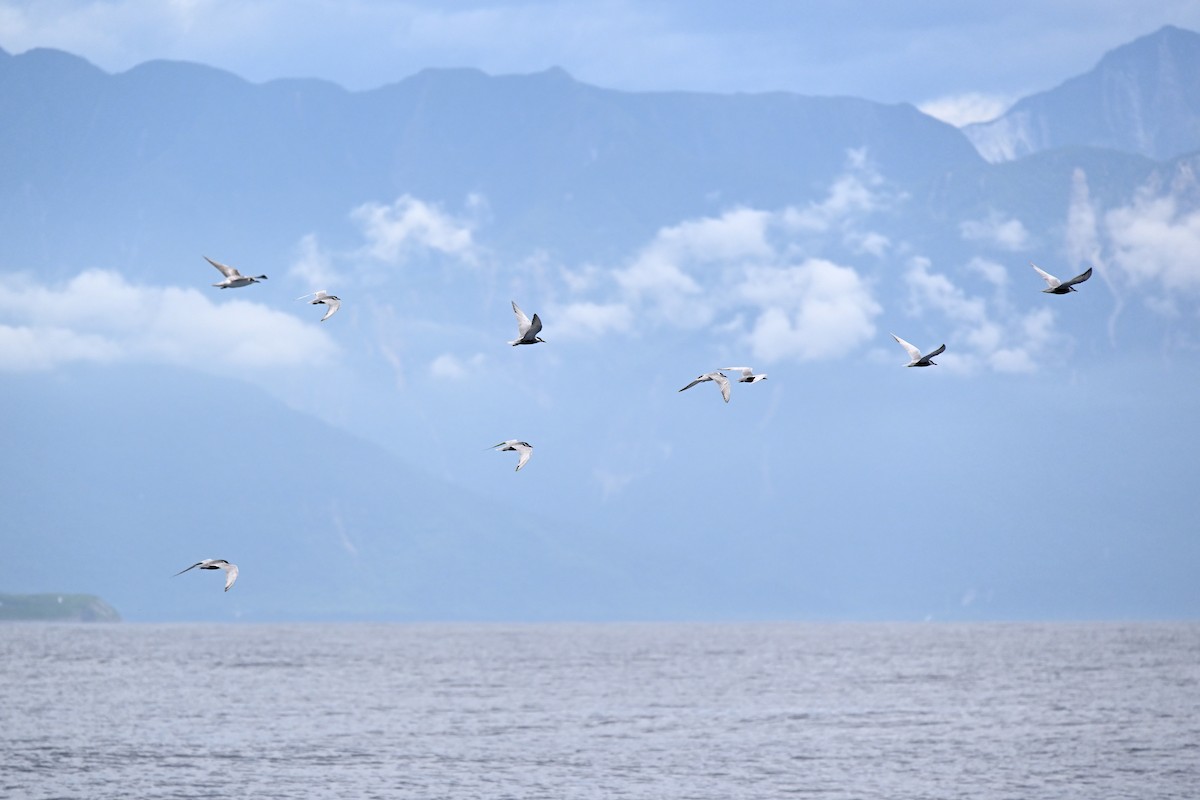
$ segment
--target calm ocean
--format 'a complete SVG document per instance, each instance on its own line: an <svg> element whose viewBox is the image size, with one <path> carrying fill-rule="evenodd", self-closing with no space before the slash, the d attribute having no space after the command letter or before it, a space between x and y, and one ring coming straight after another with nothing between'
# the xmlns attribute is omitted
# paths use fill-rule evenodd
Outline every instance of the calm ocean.
<svg viewBox="0 0 1200 800"><path fill-rule="evenodd" d="M623 798L968 798L972 800L1048 798L1200 798L1200 624L930 624L682 624L442 625L379 624L215 625L0 625L0 796L7 798Z"/></svg>

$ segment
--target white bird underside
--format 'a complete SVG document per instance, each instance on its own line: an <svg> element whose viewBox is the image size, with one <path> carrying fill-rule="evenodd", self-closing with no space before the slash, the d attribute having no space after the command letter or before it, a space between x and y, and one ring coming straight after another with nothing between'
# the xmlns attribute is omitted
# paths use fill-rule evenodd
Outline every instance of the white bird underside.
<svg viewBox="0 0 1200 800"><path fill-rule="evenodd" d="M499 451L514 451L520 454L518 463L516 467L515 471L519 471L529 460L531 456L533 447L528 443L518 440L506 440L488 449L499 449Z"/></svg>
<svg viewBox="0 0 1200 800"><path fill-rule="evenodd" d="M237 288L268 279L266 275L253 276L253 277L242 275L238 270L234 268L216 261L204 255L205 260L217 269L225 276L225 280L218 283L212 284L212 286L223 289L228 288Z"/></svg>
<svg viewBox="0 0 1200 800"><path fill-rule="evenodd" d="M727 404L730 399L730 383L727 377L718 371L707 373L699 376L687 385L678 391L682 392L700 383L712 381L716 383L719 387L724 400Z"/></svg>
<svg viewBox="0 0 1200 800"><path fill-rule="evenodd" d="M223 559L205 559L192 565L174 575L179 575L192 569L197 568L205 570L210 570L221 569L225 571L226 577L224 589L227 592L234 584L238 576L238 567Z"/></svg>
<svg viewBox="0 0 1200 800"><path fill-rule="evenodd" d="M910 363L906 365L910 367L936 365L931 359L945 351L945 344L940 345L939 347L927 354L923 355L918 347L897 336L893 333L892 336L906 351L910 359Z"/></svg>
<svg viewBox="0 0 1200 800"><path fill-rule="evenodd" d="M300 300L312 297L310 304L322 304L326 305L328 310L320 320L322 322L328 319L340 309L341 301L337 296L328 294L325 290L320 290L304 295L295 299Z"/></svg>
<svg viewBox="0 0 1200 800"><path fill-rule="evenodd" d="M545 341L538 336L542 329L542 323L536 312L531 321L513 300L512 307L517 321L518 333L518 338L508 343L514 346L525 344L532 344Z"/></svg>

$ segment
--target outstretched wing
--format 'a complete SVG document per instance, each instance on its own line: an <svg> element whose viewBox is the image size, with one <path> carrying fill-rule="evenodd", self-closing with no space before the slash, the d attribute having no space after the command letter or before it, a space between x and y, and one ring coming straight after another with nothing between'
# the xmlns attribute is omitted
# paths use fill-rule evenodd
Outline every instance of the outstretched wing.
<svg viewBox="0 0 1200 800"><path fill-rule="evenodd" d="M941 354L946 348L944 343L937 348L924 356L924 359L930 359Z"/></svg>
<svg viewBox="0 0 1200 800"><path fill-rule="evenodd" d="M526 334L529 330L532 324L530 320L514 301L512 301L512 307L517 320L518 334L519 339L525 338Z"/></svg>
<svg viewBox="0 0 1200 800"><path fill-rule="evenodd" d="M239 271L205 256L204 257L210 264L216 268L227 278L231 278L240 276Z"/></svg>
<svg viewBox="0 0 1200 800"><path fill-rule="evenodd" d="M541 332L543 326L541 321L539 315L535 313L528 327L527 333L524 334L523 337L531 340L536 338L537 334Z"/></svg>
<svg viewBox="0 0 1200 800"><path fill-rule="evenodd" d="M226 563L228 564L222 566L226 573L226 580L224 588L224 591L228 591L234 584L238 576L239 571L236 565Z"/></svg>
<svg viewBox="0 0 1200 800"><path fill-rule="evenodd" d="M335 296L327 296L319 301L327 306L328 310L321 319L322 322L329 318L340 309L341 302L340 299Z"/></svg>
<svg viewBox="0 0 1200 800"><path fill-rule="evenodd" d="M724 370L729 371L736 371L741 373L742 377L747 378L751 377L753 373L752 367L725 367Z"/></svg>
<svg viewBox="0 0 1200 800"><path fill-rule="evenodd" d="M711 374L711 379L719 385L722 396L725 402L728 403L730 399L730 383L726 376L719 372Z"/></svg>
<svg viewBox="0 0 1200 800"><path fill-rule="evenodd" d="M910 343L897 336L893 333L892 336L906 351L912 361L917 361L922 357L919 349Z"/></svg>
<svg viewBox="0 0 1200 800"><path fill-rule="evenodd" d="M524 442L518 442L513 445L513 448L520 453L520 457L516 469L518 472L529 460L532 453L532 446Z"/></svg>
<svg viewBox="0 0 1200 800"><path fill-rule="evenodd" d="M1046 282L1050 289L1058 288L1062 283L1054 276L1046 272L1030 261L1030 264Z"/></svg>
<svg viewBox="0 0 1200 800"><path fill-rule="evenodd" d="M1093 270L1090 266L1085 272L1061 284L1063 286L1069 287L1087 280L1091 277Z"/></svg>
<svg viewBox="0 0 1200 800"><path fill-rule="evenodd" d="M175 577L176 576L195 568L200 566L205 562L201 561L203 562L198 562L184 569L179 572L175 573Z"/></svg>
<svg viewBox="0 0 1200 800"><path fill-rule="evenodd" d="M688 384L686 386L679 390L681 392L691 388L699 383L707 381L712 379L707 375L702 375Z"/></svg>

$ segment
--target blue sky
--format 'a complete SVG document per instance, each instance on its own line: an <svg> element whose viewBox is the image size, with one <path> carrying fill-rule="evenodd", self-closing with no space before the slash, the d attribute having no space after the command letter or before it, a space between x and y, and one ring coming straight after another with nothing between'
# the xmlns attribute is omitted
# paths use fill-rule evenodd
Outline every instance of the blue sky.
<svg viewBox="0 0 1200 800"><path fill-rule="evenodd" d="M1021 96L1051 87L1092 67L1103 52L1169 24L1200 30L1200 4L1186 0L1019 0L1003 3L853 1L849 2L602 0L182 0L3 0L0 4L0 46L13 53L44 45L74 52L113 72L153 59L182 59L218 66L257 82L283 77L323 77L353 89L371 89L429 67L477 67L491 73L524 73L561 65L582 81L627 90L674 89L726 92L783 90L818 95L852 95L885 102L913 102L956 122L990 116Z"/></svg>

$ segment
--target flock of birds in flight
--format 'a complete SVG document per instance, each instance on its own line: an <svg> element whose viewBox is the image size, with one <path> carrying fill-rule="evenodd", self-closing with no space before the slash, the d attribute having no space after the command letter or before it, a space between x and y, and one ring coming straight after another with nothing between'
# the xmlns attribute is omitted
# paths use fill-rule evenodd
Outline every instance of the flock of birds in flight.
<svg viewBox="0 0 1200 800"><path fill-rule="evenodd" d="M512 307L517 323L518 337L508 342L511 346L528 345L546 342L539 335L543 327L539 315L535 313L531 320L513 300ZM204 256L206 260L223 274L224 280L211 285L220 289L244 287L267 279L266 275L244 276L236 269ZM1030 266L1043 278L1048 287L1042 292L1061 295L1076 291L1075 286L1089 279L1092 274L1092 268L1064 282L1030 262ZM903 347L910 359L906 367L925 367L937 365L932 359L946 350L945 343L927 353L922 353L921 349L893 333L892 337ZM226 577L224 590L228 592L238 577L238 567L223 559L205 559L180 571L176 576L195 568L203 570L224 570ZM711 382L717 385L725 402L730 402L731 382L723 371L717 370L700 375L678 391L682 392L702 383ZM532 456L533 446L527 442L511 438L486 449L502 452L511 451L519 453L516 472L525 466ZM310 304L326 305L327 310L320 321L324 322L339 310L342 301L336 296L319 290L300 296L297 300L311 298ZM767 374L756 374L751 367L724 367L724 371L741 373L735 382L753 384L767 379Z"/></svg>

